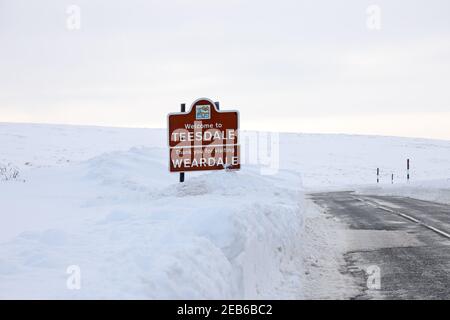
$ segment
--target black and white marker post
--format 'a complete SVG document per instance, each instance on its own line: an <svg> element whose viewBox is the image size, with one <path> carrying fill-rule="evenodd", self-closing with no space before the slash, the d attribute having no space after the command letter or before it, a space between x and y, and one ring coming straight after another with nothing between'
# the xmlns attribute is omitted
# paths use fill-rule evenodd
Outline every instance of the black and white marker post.
<svg viewBox="0 0 450 320"><path fill-rule="evenodd" d="M179 182L182 183L184 182L185 178L185 174L184 172L180 172L179 178ZM186 106L187 105L183 103L182 105L181 103L181 112L185 112Z"/></svg>
<svg viewBox="0 0 450 320"><path fill-rule="evenodd" d="M410 159L407 159L407 182L409 182L410 178Z"/></svg>
<svg viewBox="0 0 450 320"><path fill-rule="evenodd" d="M391 184L394 184L394 174L392 174L391 177Z"/></svg>
<svg viewBox="0 0 450 320"><path fill-rule="evenodd" d="M377 168L377 183L379 183L379 178L380 170L381 169Z"/></svg>

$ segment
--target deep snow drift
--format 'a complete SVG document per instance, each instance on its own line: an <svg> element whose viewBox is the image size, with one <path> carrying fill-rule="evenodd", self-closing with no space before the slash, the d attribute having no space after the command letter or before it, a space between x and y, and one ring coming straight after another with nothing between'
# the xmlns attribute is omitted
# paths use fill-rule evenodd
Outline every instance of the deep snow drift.
<svg viewBox="0 0 450 320"><path fill-rule="evenodd" d="M9 131L2 126L2 142L10 152L2 154L2 161L9 168L16 168L21 174L0 184L0 200L2 204L0 247L0 298L227 298L301 297L299 276L291 296L279 290L289 268L299 273L302 268L291 267L299 250L303 202L300 175L290 172L280 172L272 176L261 176L255 166L239 172L215 172L199 175L189 175L185 184L177 184L177 176L167 173L167 150L163 147L150 147L152 139L159 140L159 131L122 130L110 131L103 128L84 128L45 126L7 125ZM81 290L69 290L65 284L69 276L65 271L75 265L81 272ZM132 146L137 140L127 137L128 132L146 135L147 146Z"/></svg>
<svg viewBox="0 0 450 320"><path fill-rule="evenodd" d="M304 190L318 190L328 188L345 188L356 185L378 192L405 192L403 185L390 186L389 175L394 172L398 178L404 176L406 158L412 158L412 181L408 188L413 188L414 184L426 185L419 180L442 179L450 174L450 142L416 139L338 135L288 134L272 135L275 156L267 157L263 141L267 136L249 132L246 142L256 135L260 138L257 157L244 155L244 169L239 172L214 172L203 174L188 174L185 184L178 184L176 175L167 172L166 130L19 124L0 124L0 168L0 200L3 206L0 215L0 298L270 298L347 297L351 295L345 278L336 270L340 262L340 240L332 224L316 212L304 198ZM66 272L69 266L78 266L81 272L81 290L68 290L66 283L69 276ZM382 168L382 184L374 186L376 167ZM442 192L449 191L446 184Z"/></svg>

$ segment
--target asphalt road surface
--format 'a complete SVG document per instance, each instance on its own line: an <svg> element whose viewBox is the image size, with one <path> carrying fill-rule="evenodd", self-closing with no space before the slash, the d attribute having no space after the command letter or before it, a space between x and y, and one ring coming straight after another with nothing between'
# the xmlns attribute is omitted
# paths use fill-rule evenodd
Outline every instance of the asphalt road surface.
<svg viewBox="0 0 450 320"><path fill-rule="evenodd" d="M358 299L450 299L450 206L421 200L399 197L362 195L351 192L334 192L328 193L311 194L311 198L319 205L327 209L327 213L337 218L348 227L343 231L348 237L349 247L345 256L346 265L342 272L351 275L360 288L360 294L353 298ZM378 277L379 282L373 277Z"/></svg>

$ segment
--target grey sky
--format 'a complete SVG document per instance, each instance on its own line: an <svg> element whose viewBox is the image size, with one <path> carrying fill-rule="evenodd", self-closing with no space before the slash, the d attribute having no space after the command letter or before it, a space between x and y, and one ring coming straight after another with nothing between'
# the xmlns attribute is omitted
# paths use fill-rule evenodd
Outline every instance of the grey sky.
<svg viewBox="0 0 450 320"><path fill-rule="evenodd" d="M413 1L366 1L362 0L328 1L238 1L234 0L122 1L0 0L0 121L36 122L164 127L167 113L177 111L181 102L190 103L197 98L205 96L221 101L223 107L240 109L243 128L291 131L364 133L445 138L450 140L450 4L449 0ZM81 30L67 30L67 7L73 4L81 8ZM368 17L366 10L371 4L381 7L381 30L369 30L366 24Z"/></svg>

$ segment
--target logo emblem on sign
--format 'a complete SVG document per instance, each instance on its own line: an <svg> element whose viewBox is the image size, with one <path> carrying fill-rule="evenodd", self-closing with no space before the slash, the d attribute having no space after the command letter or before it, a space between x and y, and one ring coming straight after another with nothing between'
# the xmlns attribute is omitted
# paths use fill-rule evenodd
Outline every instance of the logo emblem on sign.
<svg viewBox="0 0 450 320"><path fill-rule="evenodd" d="M209 119L211 118L210 105L197 105L196 108L196 120L200 120Z"/></svg>

